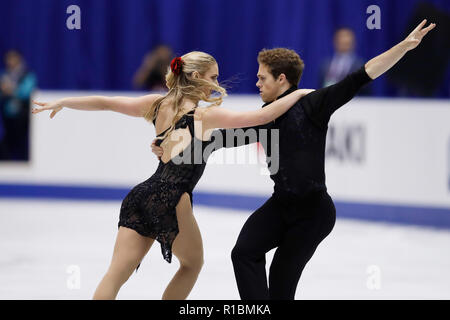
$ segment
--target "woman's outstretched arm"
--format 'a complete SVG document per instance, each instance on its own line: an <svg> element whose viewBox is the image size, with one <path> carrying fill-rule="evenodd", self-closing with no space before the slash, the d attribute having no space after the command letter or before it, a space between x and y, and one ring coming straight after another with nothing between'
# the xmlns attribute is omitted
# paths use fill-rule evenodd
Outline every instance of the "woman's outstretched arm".
<svg viewBox="0 0 450 320"><path fill-rule="evenodd" d="M279 117L295 104L300 98L312 91L313 90L305 90L299 89L282 98L275 101L263 108L257 110L247 111L237 111L221 108L223 107L211 107L206 109L201 113L203 129L222 128L242 128L256 126L268 123Z"/></svg>
<svg viewBox="0 0 450 320"><path fill-rule="evenodd" d="M32 101L35 104L43 108L33 108L31 113L35 114L47 110L52 111L49 118L52 118L61 110L65 107L78 110L91 111L97 111L106 110L113 111L136 117L143 117L148 108L157 98L161 97L161 95L155 94L148 95L134 98L132 97L126 97L116 96L112 97L102 96L96 96L74 97L65 98L50 102L42 102Z"/></svg>

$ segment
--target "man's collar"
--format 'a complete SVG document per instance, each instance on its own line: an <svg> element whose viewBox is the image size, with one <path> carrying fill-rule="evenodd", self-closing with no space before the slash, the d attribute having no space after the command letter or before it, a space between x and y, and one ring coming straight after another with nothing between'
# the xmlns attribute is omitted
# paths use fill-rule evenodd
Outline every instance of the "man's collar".
<svg viewBox="0 0 450 320"><path fill-rule="evenodd" d="M277 100L293 92L298 89L296 86L291 86L291 87L275 99L276 100ZM265 103L262 107L264 107L271 103L272 102L267 102L269 103Z"/></svg>

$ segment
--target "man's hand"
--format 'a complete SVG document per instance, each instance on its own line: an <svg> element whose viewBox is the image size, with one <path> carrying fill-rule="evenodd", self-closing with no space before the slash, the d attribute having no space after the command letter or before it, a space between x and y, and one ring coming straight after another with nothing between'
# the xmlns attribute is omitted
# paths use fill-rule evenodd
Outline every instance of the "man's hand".
<svg viewBox="0 0 450 320"><path fill-rule="evenodd" d="M437 25L433 23L426 28L423 28L427 21L425 18L405 39L387 51L377 56L369 61L365 65L365 70L371 79L375 79L387 71L399 61L408 51L413 49L418 46L424 36Z"/></svg>
<svg viewBox="0 0 450 320"><path fill-rule="evenodd" d="M428 27L424 28L422 28L426 25L427 19L424 19L408 36L404 41L405 44L408 51L413 49L417 47L420 43L423 37L431 30L437 25L433 23L431 23Z"/></svg>
<svg viewBox="0 0 450 320"><path fill-rule="evenodd" d="M158 160L160 160L163 154L163 149L155 144L157 140L158 139L154 139L151 145L152 151L158 158Z"/></svg>

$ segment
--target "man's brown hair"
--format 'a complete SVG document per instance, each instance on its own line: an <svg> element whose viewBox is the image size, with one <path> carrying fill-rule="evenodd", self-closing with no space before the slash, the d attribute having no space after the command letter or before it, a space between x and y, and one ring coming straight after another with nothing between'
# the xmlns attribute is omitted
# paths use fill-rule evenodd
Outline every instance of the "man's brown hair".
<svg viewBox="0 0 450 320"><path fill-rule="evenodd" d="M277 79L279 75L283 73L286 77L289 83L292 85L298 86L303 72L304 66L304 62L296 52L292 50L284 48L275 48L273 49L264 49L259 52L258 57L258 63L266 65L269 69L274 78Z"/></svg>

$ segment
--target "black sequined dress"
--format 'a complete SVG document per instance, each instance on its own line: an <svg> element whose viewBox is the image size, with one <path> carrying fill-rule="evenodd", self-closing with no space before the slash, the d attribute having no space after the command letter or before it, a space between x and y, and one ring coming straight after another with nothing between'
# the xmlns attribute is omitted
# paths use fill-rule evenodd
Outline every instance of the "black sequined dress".
<svg viewBox="0 0 450 320"><path fill-rule="evenodd" d="M205 170L206 160L198 156L210 142L199 140L194 133L194 118L195 108L182 116L176 124L174 129L188 128L191 135L191 142L183 151L166 163L160 160L157 170L151 177L135 186L124 199L121 206L118 227L122 226L133 229L141 235L155 239L160 243L163 257L167 262L171 263L172 253L172 244L179 231L176 214L176 207L182 195L188 192L192 206L192 191ZM158 140L157 145L161 144L163 140ZM157 136L162 136L167 130Z"/></svg>

